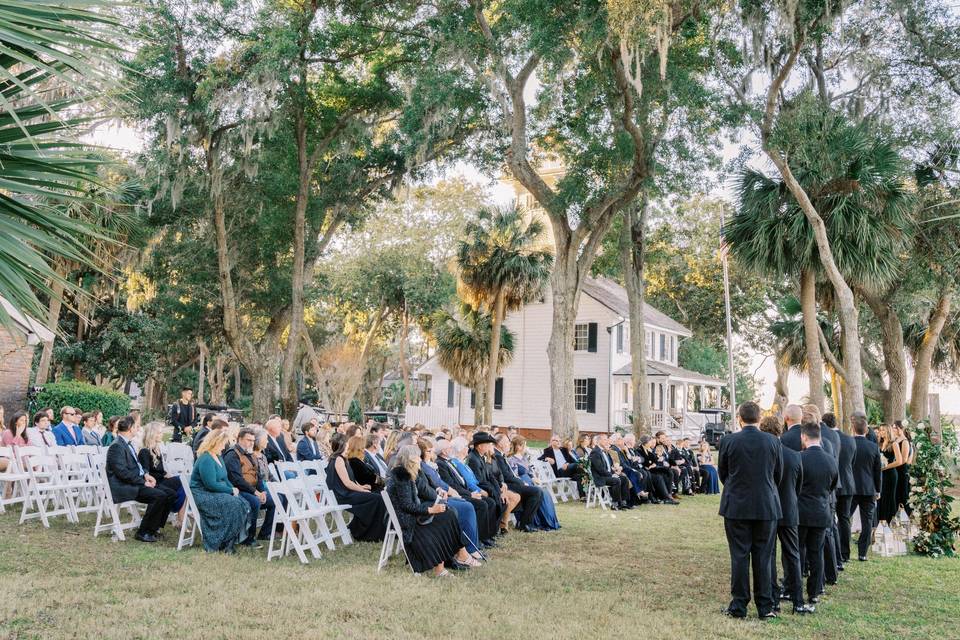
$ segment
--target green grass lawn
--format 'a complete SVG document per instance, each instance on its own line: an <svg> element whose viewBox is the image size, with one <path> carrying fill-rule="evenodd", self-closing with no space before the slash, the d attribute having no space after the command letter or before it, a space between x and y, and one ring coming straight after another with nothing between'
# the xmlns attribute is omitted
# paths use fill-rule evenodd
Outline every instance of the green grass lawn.
<svg viewBox="0 0 960 640"><path fill-rule="evenodd" d="M12 512L0 515L0 578L5 589L0 604L0 638L203 638L356 638L393 640L399 638L678 638L787 638L943 639L960 637L960 559L896 558L854 562L822 601L815 616L800 618L787 614L773 622L727 620L718 613L728 598L728 558L716 496L686 498L680 507L649 506L614 516L571 503L558 507L563 530L549 534L511 534L493 554L489 565L447 581L414 577L398 558L380 576L374 571L380 545L357 544L330 552L306 567L292 558L266 563L262 552L245 551L233 557L173 549L173 530L158 546L93 537L90 517L77 528L60 520L48 531L35 521L21 527Z"/></svg>

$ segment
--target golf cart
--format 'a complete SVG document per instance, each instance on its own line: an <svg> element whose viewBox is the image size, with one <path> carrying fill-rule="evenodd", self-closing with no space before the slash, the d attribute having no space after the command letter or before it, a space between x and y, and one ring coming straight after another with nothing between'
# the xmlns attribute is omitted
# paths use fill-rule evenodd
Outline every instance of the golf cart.
<svg viewBox="0 0 960 640"><path fill-rule="evenodd" d="M708 442L712 447L718 447L722 437L730 432L728 425L729 425L730 411L719 408L703 408L698 413L704 414L706 418L703 430L702 438Z"/></svg>
<svg viewBox="0 0 960 640"><path fill-rule="evenodd" d="M404 423L404 414L400 413L384 411L368 411L363 413L364 421L372 420L378 423L384 424L394 429L402 427Z"/></svg>

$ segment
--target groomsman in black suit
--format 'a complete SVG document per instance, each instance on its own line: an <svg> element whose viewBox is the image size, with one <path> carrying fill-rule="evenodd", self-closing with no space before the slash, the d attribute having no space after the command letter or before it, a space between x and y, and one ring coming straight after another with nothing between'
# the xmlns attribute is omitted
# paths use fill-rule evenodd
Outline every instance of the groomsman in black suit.
<svg viewBox="0 0 960 640"><path fill-rule="evenodd" d="M778 521L783 516L777 487L782 477L782 447L777 438L758 429L761 411L757 403L747 402L740 406L738 413L742 429L738 432L724 436L720 443L718 458L718 474L723 487L719 514L724 517L724 524L731 560L731 601L724 613L735 618L745 618L750 597L750 574L752 565L753 581L753 597L760 619L776 618L776 603L771 592L771 555Z"/></svg>
<svg viewBox="0 0 960 640"><path fill-rule="evenodd" d="M853 437L840 431L835 425L831 425L840 440L840 452L838 468L839 477L838 488L836 492L836 506L839 561L843 563L850 561L850 522L852 497L855 492L855 483L852 468L852 464L856 449L856 444Z"/></svg>
<svg viewBox="0 0 960 640"><path fill-rule="evenodd" d="M842 570L842 563L840 562L839 537L836 521L836 490L830 495L831 525L826 533L824 548L824 577L825 583L831 585L836 584L838 577L838 571ZM841 445L838 433L834 430L835 424L835 416L831 413L824 413L818 420L820 426L821 442L824 450L832 455L839 468L840 449ZM841 488L839 475L837 489Z"/></svg>
<svg viewBox="0 0 960 640"><path fill-rule="evenodd" d="M868 430L866 416L861 412L855 412L851 418L851 422L854 432L855 452L852 463L852 472L855 488L851 500L850 511L859 508L861 529L858 545L858 560L866 561L869 547L871 543L873 522L876 503L880 496L881 486L881 456L877 444L867 439Z"/></svg>
<svg viewBox="0 0 960 640"><path fill-rule="evenodd" d="M625 476L615 470L613 460L609 452L610 446L607 434L600 434L597 440L597 445L592 450L589 457L591 466L591 473L594 483L598 489L604 486L608 487L612 502L612 510L633 508L629 501L629 481Z"/></svg>
<svg viewBox="0 0 960 640"><path fill-rule="evenodd" d="M783 415L785 424L785 431L780 439L783 446L798 452L802 451L801 435L800 435L803 410L801 406L794 404L785 406Z"/></svg>
<svg viewBox="0 0 960 640"><path fill-rule="evenodd" d="M826 535L832 525L833 517L830 506L830 498L837 485L838 477L837 465L832 456L824 450L821 444L821 429L818 423L810 422L802 424L801 431L802 443L804 448L800 455L803 469L803 479L798 503L799 519L799 534L801 550L801 565L809 563L809 573L807 583L807 594L809 602L814 604L818 602L823 582L824 566L823 548Z"/></svg>
<svg viewBox="0 0 960 640"><path fill-rule="evenodd" d="M783 465L783 473L778 485L778 492L781 504L782 516L777 525L777 537L780 543L784 580L782 594L777 580L776 557L776 542L771 547L771 582L774 600L787 600L792 602L794 614L804 614L812 612L803 602L798 529L798 499L803 477L800 454L786 447L782 447ZM761 421L760 430L779 438L783 429L778 416L768 416Z"/></svg>

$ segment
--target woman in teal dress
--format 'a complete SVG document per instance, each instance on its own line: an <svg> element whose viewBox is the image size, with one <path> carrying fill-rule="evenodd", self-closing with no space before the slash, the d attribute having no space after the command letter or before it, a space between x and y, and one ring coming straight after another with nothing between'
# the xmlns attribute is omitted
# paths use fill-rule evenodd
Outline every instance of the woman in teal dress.
<svg viewBox="0 0 960 640"><path fill-rule="evenodd" d="M204 548L208 551L221 551L234 554L236 544L245 537L248 524L249 505L246 501L238 496L238 490L230 484L221 456L223 450L228 443L229 436L225 429L209 434L203 441L197 451L197 456L190 482L190 488L200 516L201 530Z"/></svg>

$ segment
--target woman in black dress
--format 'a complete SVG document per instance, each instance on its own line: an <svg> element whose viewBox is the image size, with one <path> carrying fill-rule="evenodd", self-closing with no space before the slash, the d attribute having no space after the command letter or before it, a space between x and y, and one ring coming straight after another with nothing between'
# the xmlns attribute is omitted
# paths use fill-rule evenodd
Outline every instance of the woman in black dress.
<svg viewBox="0 0 960 640"><path fill-rule="evenodd" d="M365 448L366 440L363 436L357 435L350 438L347 442L345 449L344 455L350 466L354 479L358 484L370 486L371 490L378 493L382 491L384 487L384 482L377 472L365 459Z"/></svg>
<svg viewBox="0 0 960 640"><path fill-rule="evenodd" d="M419 574L431 569L435 577L447 577L451 575L444 567L445 563L456 563L462 566L471 567L480 566L479 562L470 556L461 543L460 528L455 512L447 509L444 503L431 504L420 501L415 479L420 472L421 451L417 445L404 445L396 454L397 462L391 471L386 490L394 507L402 532L405 550L413 570Z"/></svg>
<svg viewBox="0 0 960 640"><path fill-rule="evenodd" d="M359 483L354 476L350 465L343 456L344 443L345 437L341 434L334 434L331 440L333 455L330 459L326 468L326 481L329 488L334 494L339 504L349 505L353 517L349 525L350 532L354 539L364 541L382 541L386 533L387 519L386 507L379 493L372 491L370 485Z"/></svg>
<svg viewBox="0 0 960 640"><path fill-rule="evenodd" d="M909 503L910 485L910 469L913 459L913 446L906 428L902 424L900 421L896 421L894 429L894 446L899 449L901 455L902 463L897 469L898 473L897 486L897 501L898 509L902 506L907 515L911 515L912 511Z"/></svg>
<svg viewBox="0 0 960 640"><path fill-rule="evenodd" d="M145 473L149 474L156 480L157 484L169 488L177 493L177 500L171 508L171 513L177 513L177 526L179 527L183 519L185 508L185 493L179 476L171 476L166 473L164 466L160 448L163 434L161 425L154 423L150 423L144 428L143 445L137 455L138 461Z"/></svg>
<svg viewBox="0 0 960 640"><path fill-rule="evenodd" d="M885 461L882 471L882 479L881 496L877 508L877 521L890 523L897 512L898 482L898 468L902 465L903 461L899 447L894 443L893 428L888 425L881 425L879 434L880 438L879 445Z"/></svg>

